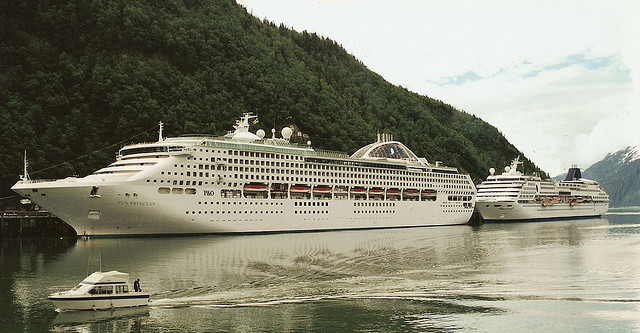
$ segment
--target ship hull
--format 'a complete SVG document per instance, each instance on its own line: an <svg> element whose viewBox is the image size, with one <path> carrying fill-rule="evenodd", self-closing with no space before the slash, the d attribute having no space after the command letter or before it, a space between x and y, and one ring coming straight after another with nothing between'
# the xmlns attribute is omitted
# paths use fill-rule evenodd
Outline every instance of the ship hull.
<svg viewBox="0 0 640 333"><path fill-rule="evenodd" d="M575 205L567 203L560 203L546 206L542 204L520 204L512 201L496 202L485 202L477 201L476 208L480 213L486 222L497 221L529 221L559 219L574 218L584 218L601 216L606 213L609 207L609 203L583 203Z"/></svg>
<svg viewBox="0 0 640 333"><path fill-rule="evenodd" d="M194 195L176 195L158 194L158 187L141 182L127 182L114 184L100 183L90 176L85 179L63 180L45 183L18 183L12 189L22 195L29 195L32 200L73 227L79 236L116 236L139 235L253 233L311 231L456 225L467 224L473 211L473 205L464 206L462 202L445 202L445 195L440 195L435 201L399 200L308 199L234 198L222 198L218 195L209 196L213 193L220 193L218 188L199 188ZM91 188L100 184L100 196L90 196Z"/></svg>

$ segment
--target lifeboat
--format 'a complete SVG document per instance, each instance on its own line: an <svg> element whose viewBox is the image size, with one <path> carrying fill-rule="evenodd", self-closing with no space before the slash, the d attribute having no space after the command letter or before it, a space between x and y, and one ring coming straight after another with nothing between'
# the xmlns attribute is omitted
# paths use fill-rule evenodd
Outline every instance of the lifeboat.
<svg viewBox="0 0 640 333"><path fill-rule="evenodd" d="M435 201L437 196L437 191L432 189L423 189L421 192L421 196L422 200L426 200Z"/></svg>
<svg viewBox="0 0 640 333"><path fill-rule="evenodd" d="M388 197L389 196L396 196L400 195L400 190L398 189L387 189L386 193Z"/></svg>
<svg viewBox="0 0 640 333"><path fill-rule="evenodd" d="M313 191L313 196L317 198L331 198L332 194L331 193L331 186L323 185L315 185L313 188L312 193Z"/></svg>
<svg viewBox="0 0 640 333"><path fill-rule="evenodd" d="M353 187L350 189L350 193L355 194L364 194L366 193L366 189L362 187Z"/></svg>
<svg viewBox="0 0 640 333"><path fill-rule="evenodd" d="M546 200L542 202L542 206L551 206L558 202L557 200L553 199L548 199L550 200Z"/></svg>
<svg viewBox="0 0 640 333"><path fill-rule="evenodd" d="M369 190L369 195L380 196L384 194L384 190L381 188L372 188L370 189Z"/></svg>
<svg viewBox="0 0 640 333"><path fill-rule="evenodd" d="M244 191L247 192L260 192L267 191L267 185L263 183L250 183L244 185Z"/></svg>
<svg viewBox="0 0 640 333"><path fill-rule="evenodd" d="M310 192L310 186L308 185L300 184L296 184L292 186L291 185L290 190L291 192L300 193L306 193Z"/></svg>
<svg viewBox="0 0 640 333"><path fill-rule="evenodd" d="M317 185L313 187L313 192L316 193L329 193L331 192L331 188L330 186L322 185Z"/></svg>
<svg viewBox="0 0 640 333"><path fill-rule="evenodd" d="M551 206L560 202L560 198L559 196L555 196L551 197L549 196L545 197L543 196L540 198L542 202L541 203L542 206Z"/></svg>
<svg viewBox="0 0 640 333"><path fill-rule="evenodd" d="M419 192L417 189L404 189L403 192L403 196L410 197L414 197L418 196Z"/></svg>
<svg viewBox="0 0 640 333"><path fill-rule="evenodd" d="M367 196L367 189L363 187L351 187L349 191L350 192L350 196L353 200L353 198L360 199L365 199Z"/></svg>
<svg viewBox="0 0 640 333"><path fill-rule="evenodd" d="M591 197L589 196L576 196L572 201L572 202L575 201L576 203L580 203L587 202L591 200Z"/></svg>

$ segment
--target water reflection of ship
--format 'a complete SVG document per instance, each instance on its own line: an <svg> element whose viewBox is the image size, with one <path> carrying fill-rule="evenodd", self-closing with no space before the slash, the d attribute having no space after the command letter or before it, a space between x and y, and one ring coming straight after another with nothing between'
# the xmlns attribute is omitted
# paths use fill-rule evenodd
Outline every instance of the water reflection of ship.
<svg viewBox="0 0 640 333"><path fill-rule="evenodd" d="M499 246L489 237L492 233L478 232L464 226L455 227L423 228L266 235L107 239L91 239L85 243L79 243L59 265L61 270L65 267L82 266L87 257L100 250L104 258L112 258L108 265L132 272L132 276L140 277L145 289L153 290L151 308L215 305L258 303L262 301L287 300L320 295L342 295L347 292L356 295L402 290L401 281L394 272L410 271L409 275L399 274L404 277L411 275L410 291L422 284L429 289L441 279L447 280L452 272L460 273L450 267L472 267L486 256L490 257L497 247L534 248L543 244L581 244L587 231L592 235L594 230L589 228L607 224L606 219L591 219L532 224L486 225L487 230L499 229L506 234L516 233L527 237L508 237Z"/></svg>
<svg viewBox="0 0 640 333"><path fill-rule="evenodd" d="M319 233L279 234L240 236L215 236L156 238L94 239L79 243L55 270L63 271L69 267L85 267L87 257L91 257L100 252L103 258L109 258L106 265L130 272L132 277L140 277L144 289L153 290L151 307L164 305L159 301L165 298L179 298L193 295L214 294L247 282L255 286L292 283L305 280L324 281L351 276L379 274L380 266L401 269L410 261L419 261L429 265L452 260L450 256L464 255L467 250L462 246L453 247L445 239L465 237L469 230L465 225L456 227L417 228L411 232L406 229L328 232ZM411 256L400 261L395 261L398 257L411 252Z"/></svg>
<svg viewBox="0 0 640 333"><path fill-rule="evenodd" d="M119 328L127 327L132 328L136 326L141 320L145 320L149 315L149 309L146 307L137 307L135 308L125 308L112 310L94 311L62 311L58 313L57 317L53 320L52 325L65 325L76 324L95 323L109 321L117 321Z"/></svg>

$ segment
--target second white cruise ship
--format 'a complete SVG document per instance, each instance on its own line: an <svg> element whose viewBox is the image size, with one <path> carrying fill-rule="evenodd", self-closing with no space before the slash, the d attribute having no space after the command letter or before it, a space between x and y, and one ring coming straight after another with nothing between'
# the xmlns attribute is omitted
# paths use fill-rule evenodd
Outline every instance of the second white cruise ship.
<svg viewBox="0 0 640 333"><path fill-rule="evenodd" d="M478 185L476 208L480 213L485 221L532 220L566 218L593 217L606 213L609 207L609 197L596 181L582 178L580 169L576 167L570 168L564 180L558 182L553 180L543 180L537 176L523 174L516 170L521 163L517 157L512 162L510 166L505 167L505 172L499 175L494 175L496 170L490 169L490 174L485 181Z"/></svg>
<svg viewBox="0 0 640 333"><path fill-rule="evenodd" d="M235 130L222 137L194 135L163 139L161 125L157 142L128 145L120 149L115 162L83 178L68 178L57 180L30 180L26 174L12 189L59 217L73 227L79 235L129 235L164 234L240 233L327 230L466 224L474 209L476 191L469 175L460 173L456 168L428 163L426 159L418 157L403 144L384 134L378 135L378 141L360 149L350 156L340 153L319 150L290 142L292 129L284 127L281 138L265 138L265 131L250 132L249 128L255 116L247 113L234 126Z"/></svg>

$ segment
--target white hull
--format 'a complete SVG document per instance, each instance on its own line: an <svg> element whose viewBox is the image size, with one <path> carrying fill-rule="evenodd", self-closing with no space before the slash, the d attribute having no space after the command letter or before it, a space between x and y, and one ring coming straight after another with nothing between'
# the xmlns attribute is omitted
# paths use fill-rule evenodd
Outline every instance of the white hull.
<svg viewBox="0 0 640 333"><path fill-rule="evenodd" d="M93 184L97 183L93 175L82 179L33 184L18 184L12 189L21 194L29 194L36 185L40 196L32 197L34 201L72 226L79 235L127 235L278 232L427 226L466 224L473 213L473 206L458 202L447 202L444 194L438 196L436 201L405 201L314 199L262 199L209 197L204 194L216 189L203 189L190 196L179 196L159 194L156 186L150 186L143 183L129 182L110 185L101 183L99 199L88 195ZM124 197L122 193L137 193L136 197Z"/></svg>
<svg viewBox="0 0 640 333"><path fill-rule="evenodd" d="M569 204L557 204L546 206L539 204L521 204L513 202L476 202L476 208L481 214L485 221L505 221L512 220L516 221L564 218L574 218L593 217L600 216L607 212L609 206L608 203L593 203L573 205Z"/></svg>
<svg viewBox="0 0 640 333"><path fill-rule="evenodd" d="M505 167L505 172L500 175L494 175L495 170L491 169L487 180L478 185L478 195L476 199L476 208L485 221L514 221L571 218L595 217L606 213L609 207L609 197L596 181L581 178L581 171L576 167L570 168L566 178L562 181L544 180L537 176L523 174L516 169L521 163L518 157L512 161L511 167Z"/></svg>
<svg viewBox="0 0 640 333"><path fill-rule="evenodd" d="M99 310L121 308L144 306L148 305L149 299L149 293L131 293L126 296L101 295L87 296L50 296L49 298L58 310Z"/></svg>

